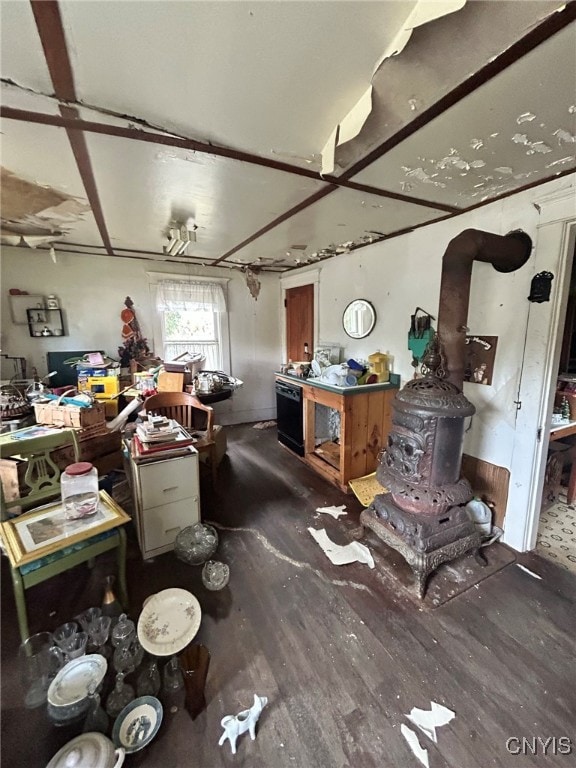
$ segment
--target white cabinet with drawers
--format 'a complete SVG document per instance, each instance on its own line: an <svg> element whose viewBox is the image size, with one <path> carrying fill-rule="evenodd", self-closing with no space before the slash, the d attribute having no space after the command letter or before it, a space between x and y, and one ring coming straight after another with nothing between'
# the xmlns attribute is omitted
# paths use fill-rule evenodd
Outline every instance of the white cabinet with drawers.
<svg viewBox="0 0 576 768"><path fill-rule="evenodd" d="M131 459L131 466L136 507L135 519L139 543L144 560L174 549L174 540L181 529L200 521L200 508L198 454L193 447L187 455L157 460L147 463L137 463Z"/></svg>

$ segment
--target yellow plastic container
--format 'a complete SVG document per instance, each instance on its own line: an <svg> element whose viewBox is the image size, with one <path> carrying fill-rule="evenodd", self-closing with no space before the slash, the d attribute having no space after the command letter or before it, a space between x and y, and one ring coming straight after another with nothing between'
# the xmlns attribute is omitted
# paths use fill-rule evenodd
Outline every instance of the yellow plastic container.
<svg viewBox="0 0 576 768"><path fill-rule="evenodd" d="M384 383L389 381L389 359L387 355L383 353L378 352L368 356L368 362L370 375L376 375L378 383Z"/></svg>

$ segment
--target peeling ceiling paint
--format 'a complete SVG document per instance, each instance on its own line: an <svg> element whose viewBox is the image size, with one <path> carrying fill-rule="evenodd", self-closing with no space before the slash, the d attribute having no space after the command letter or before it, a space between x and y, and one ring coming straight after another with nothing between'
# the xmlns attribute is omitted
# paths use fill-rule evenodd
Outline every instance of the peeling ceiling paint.
<svg viewBox="0 0 576 768"><path fill-rule="evenodd" d="M59 235L72 229L74 225L86 212L90 211L90 206L60 191L36 182L31 182L18 176L2 166L0 175L1 191L0 201L2 216L2 231L23 234L40 234L55 233Z"/></svg>

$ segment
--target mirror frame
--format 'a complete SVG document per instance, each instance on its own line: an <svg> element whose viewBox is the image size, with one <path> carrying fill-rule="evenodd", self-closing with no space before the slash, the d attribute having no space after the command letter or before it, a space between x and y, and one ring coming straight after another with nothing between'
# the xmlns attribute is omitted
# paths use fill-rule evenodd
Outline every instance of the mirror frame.
<svg viewBox="0 0 576 768"><path fill-rule="evenodd" d="M375 309L372 303L365 299L355 299L348 304L345 309L342 316L342 323L345 333L351 338L358 339L367 337L373 330L375 326L377 317ZM360 303L369 308L372 314L372 321L369 328L366 332L355 334L349 331L346 327L346 323L345 321L348 310L357 303Z"/></svg>

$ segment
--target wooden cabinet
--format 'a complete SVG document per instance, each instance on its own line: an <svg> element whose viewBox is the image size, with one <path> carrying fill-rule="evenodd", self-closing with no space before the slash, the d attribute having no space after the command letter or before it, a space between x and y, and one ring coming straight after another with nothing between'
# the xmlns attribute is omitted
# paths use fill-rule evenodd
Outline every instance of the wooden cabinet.
<svg viewBox="0 0 576 768"><path fill-rule="evenodd" d="M399 381L392 384L347 388L323 387L303 380L302 385L304 401L303 417L304 421L305 460L314 470L346 492L350 491L347 481L376 471L380 451L385 445L391 426L392 402L399 385Z"/></svg>
<svg viewBox="0 0 576 768"><path fill-rule="evenodd" d="M185 456L157 460L147 463L138 463L130 459L136 509L135 520L139 544L144 560L174 549L175 538L181 529L200 521L198 453L193 449Z"/></svg>

